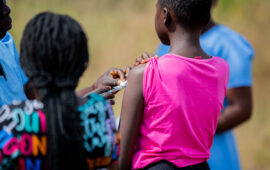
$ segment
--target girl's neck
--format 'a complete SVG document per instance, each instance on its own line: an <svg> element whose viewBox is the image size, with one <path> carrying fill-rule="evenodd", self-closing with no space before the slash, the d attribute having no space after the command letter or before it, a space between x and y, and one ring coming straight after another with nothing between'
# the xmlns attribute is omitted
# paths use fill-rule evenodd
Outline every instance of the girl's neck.
<svg viewBox="0 0 270 170"><path fill-rule="evenodd" d="M210 21L203 30L202 33L202 34L206 32L212 28L217 25L211 18Z"/></svg>
<svg viewBox="0 0 270 170"><path fill-rule="evenodd" d="M182 29L176 29L176 31L170 35L169 34L170 41L170 45L171 47L170 52L178 55L190 58L193 58L198 56L202 56L203 60L204 59L210 58L209 57L202 49L200 45L200 36L201 32L199 31L190 33Z"/></svg>

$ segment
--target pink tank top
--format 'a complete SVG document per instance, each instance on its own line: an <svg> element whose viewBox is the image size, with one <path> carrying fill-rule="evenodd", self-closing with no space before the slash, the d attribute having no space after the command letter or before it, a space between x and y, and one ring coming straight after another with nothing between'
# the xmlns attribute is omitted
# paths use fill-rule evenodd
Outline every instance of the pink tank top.
<svg viewBox="0 0 270 170"><path fill-rule="evenodd" d="M183 167L198 164L207 161L210 155L210 150L217 125L218 118L222 108L224 99L226 95L226 91L229 78L229 67L225 60L218 57L214 57L202 60L200 56L193 59L180 56L173 54L168 54L158 59L152 58L145 68L143 80L143 93L145 101L145 107L142 120L139 139L136 147L136 151L133 158L133 169L138 169L143 168L150 164L157 162L161 160L166 160L172 163L178 167Z"/></svg>

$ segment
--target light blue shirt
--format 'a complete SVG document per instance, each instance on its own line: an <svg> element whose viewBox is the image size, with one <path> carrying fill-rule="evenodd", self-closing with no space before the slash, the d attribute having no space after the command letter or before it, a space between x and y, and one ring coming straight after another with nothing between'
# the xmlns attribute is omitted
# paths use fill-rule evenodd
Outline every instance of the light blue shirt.
<svg viewBox="0 0 270 170"><path fill-rule="evenodd" d="M14 100L25 100L26 98L23 87L24 85L28 80L28 79L25 75L19 63L19 55L14 42L12 35L8 32L5 37L2 39L0 39L0 63L3 69L5 76L0 76L0 108L3 104L7 104L9 105Z"/></svg>
<svg viewBox="0 0 270 170"><path fill-rule="evenodd" d="M254 50L245 38L239 34L225 26L221 25L217 25L206 32L202 35L200 39L202 47L207 54L213 56L218 56L226 60L230 67L230 76L229 81L228 88L247 87L252 86L252 63L254 54ZM208 162L211 170L240 170L241 166L238 154L237 147L234 135L231 130L224 133L217 135L215 135L213 144L211 150L211 154L210 158ZM162 56L170 52L170 47L161 44L157 50L158 56ZM225 108L228 104L225 99L224 106Z"/></svg>

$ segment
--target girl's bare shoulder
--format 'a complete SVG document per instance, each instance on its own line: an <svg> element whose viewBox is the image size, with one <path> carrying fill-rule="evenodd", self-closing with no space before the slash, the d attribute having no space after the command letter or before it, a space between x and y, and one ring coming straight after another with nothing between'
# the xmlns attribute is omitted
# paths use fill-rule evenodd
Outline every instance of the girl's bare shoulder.
<svg viewBox="0 0 270 170"><path fill-rule="evenodd" d="M147 64L141 64L137 66L132 69L129 74L129 77L139 77L143 76L143 74Z"/></svg>

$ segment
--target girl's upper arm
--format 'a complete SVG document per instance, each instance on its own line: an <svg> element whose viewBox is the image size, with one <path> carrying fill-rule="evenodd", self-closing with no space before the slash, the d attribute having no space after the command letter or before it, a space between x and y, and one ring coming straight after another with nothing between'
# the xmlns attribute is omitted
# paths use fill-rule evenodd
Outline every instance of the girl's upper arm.
<svg viewBox="0 0 270 170"><path fill-rule="evenodd" d="M121 140L120 145L120 161L119 163L120 169L131 169L132 162L132 158L134 153L135 147L139 133L142 116L144 108L143 87L143 76L145 65L139 65L132 70L129 74L128 79L128 83L123 98L121 114L120 129Z"/></svg>

